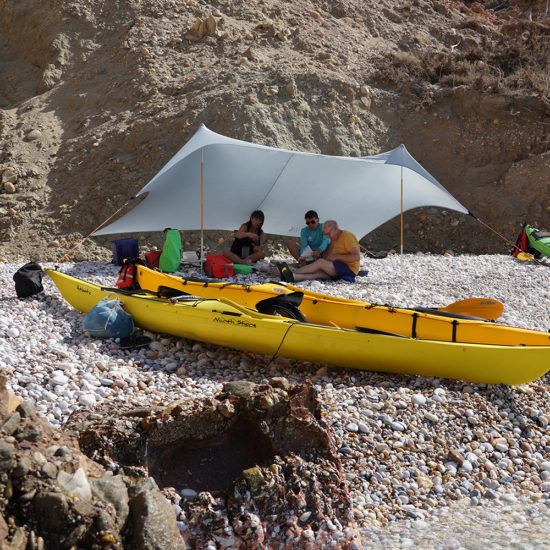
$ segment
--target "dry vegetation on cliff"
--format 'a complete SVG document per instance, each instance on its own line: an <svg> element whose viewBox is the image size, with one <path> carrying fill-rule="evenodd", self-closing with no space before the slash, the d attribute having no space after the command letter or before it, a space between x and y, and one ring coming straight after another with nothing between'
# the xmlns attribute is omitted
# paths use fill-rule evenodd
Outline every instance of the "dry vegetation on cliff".
<svg viewBox="0 0 550 550"><path fill-rule="evenodd" d="M0 0L0 168L3 188L0 197L0 254L7 259L50 245L57 245L37 257L59 258L70 246L71 240L87 234L126 203L188 139L202 122L218 133L268 145L339 155L368 155L405 143L412 154L468 208L511 239L524 219L547 229L550 225L547 175L550 162L549 14L546 0L497 2L425 1L366 3L359 0L320 2L159 0L149 2L82 0L21 2ZM470 218L429 208L406 213L406 250L506 251L508 247ZM390 248L399 242L399 229L395 219L364 239L369 248ZM75 258L109 257L101 239L78 248Z"/></svg>

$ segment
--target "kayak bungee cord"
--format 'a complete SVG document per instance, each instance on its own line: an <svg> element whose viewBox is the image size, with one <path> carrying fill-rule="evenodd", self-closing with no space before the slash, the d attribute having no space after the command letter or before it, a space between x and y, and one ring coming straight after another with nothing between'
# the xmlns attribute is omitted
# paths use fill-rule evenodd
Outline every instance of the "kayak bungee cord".
<svg viewBox="0 0 550 550"><path fill-rule="evenodd" d="M270 365L277 356L291 327L292 327L297 323L295 322L289 322L289 325L282 338L277 349L274 354L264 367L269 367Z"/></svg>

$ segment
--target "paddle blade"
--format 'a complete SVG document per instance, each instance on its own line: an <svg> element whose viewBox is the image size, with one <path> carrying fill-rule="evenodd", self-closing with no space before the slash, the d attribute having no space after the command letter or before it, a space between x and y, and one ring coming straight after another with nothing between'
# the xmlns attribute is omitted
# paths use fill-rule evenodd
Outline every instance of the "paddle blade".
<svg viewBox="0 0 550 550"><path fill-rule="evenodd" d="M502 314L504 307L502 303L494 299L482 298L472 298L455 302L445 307L437 308L441 311L445 311L450 313L454 313L473 316L483 318L489 320L496 320Z"/></svg>
<svg viewBox="0 0 550 550"><path fill-rule="evenodd" d="M534 260L534 256L526 252L521 252L516 255L517 259L525 261L525 260L532 261Z"/></svg>

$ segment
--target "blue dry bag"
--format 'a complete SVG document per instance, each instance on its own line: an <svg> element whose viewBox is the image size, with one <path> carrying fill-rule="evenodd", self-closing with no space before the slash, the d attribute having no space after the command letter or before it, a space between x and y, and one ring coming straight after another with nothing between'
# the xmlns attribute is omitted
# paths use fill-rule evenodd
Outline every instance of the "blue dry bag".
<svg viewBox="0 0 550 550"><path fill-rule="evenodd" d="M134 330L134 325L132 316L124 310L119 298L114 294L110 294L95 305L87 314L84 321L84 330L88 332L91 336L103 338L123 338L131 335Z"/></svg>

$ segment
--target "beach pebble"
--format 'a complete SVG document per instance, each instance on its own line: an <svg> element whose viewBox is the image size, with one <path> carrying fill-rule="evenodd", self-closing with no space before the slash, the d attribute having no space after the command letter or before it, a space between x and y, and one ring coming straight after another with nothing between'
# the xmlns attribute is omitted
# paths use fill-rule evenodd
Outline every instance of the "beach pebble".
<svg viewBox="0 0 550 550"><path fill-rule="evenodd" d="M348 513L361 530L365 548L467 548L469 543L460 533L467 533L481 548L510 547L509 537L528 521L532 531L525 535L524 547L543 548L547 538L543 527L550 522L550 438L545 434L548 426L547 377L518 387L491 386L436 378L344 369L281 358L270 361L264 356L148 333L153 340L149 347L122 351L115 342L91 338L82 331L83 316L65 303L48 277L44 278L45 294L26 300L0 300L0 366L8 375L10 388L19 398L30 399L53 426L63 425L74 411L112 400L124 407L162 406L180 399L202 399L216 396L227 381L248 380L264 385L271 377L284 377L293 385L312 379L321 404L321 419L331 427L351 501ZM547 288L547 271L504 255L469 256L457 254L453 256L391 254L380 260L361 260L370 275L352 285L320 281L298 283L301 287L347 298L412 307L438 307L474 296L494 297L506 304L500 323L546 331L550 320L540 289ZM60 268L85 279L112 287L118 274L118 266L97 262L65 263ZM20 265L0 262L0 288L5 296L14 296L12 275ZM319 520L337 548L347 535L333 516ZM314 516L304 507L293 518L306 526ZM319 542L317 529L305 529L304 540ZM249 283L264 281L258 273L237 279ZM190 488L182 490L181 497L194 498L198 492ZM190 270L189 277L200 275Z"/></svg>
<svg viewBox="0 0 550 550"><path fill-rule="evenodd" d="M415 405L421 406L426 404L427 399L424 395L420 394L413 394L411 397L411 402Z"/></svg>
<svg viewBox="0 0 550 550"><path fill-rule="evenodd" d="M9 338L15 338L19 337L20 333L19 329L15 327L10 327L6 329L6 336Z"/></svg>
<svg viewBox="0 0 550 550"><path fill-rule="evenodd" d="M357 425L360 433L366 434L370 432L368 425L363 422L358 422Z"/></svg>
<svg viewBox="0 0 550 550"><path fill-rule="evenodd" d="M38 139L42 136L42 132L38 129L34 129L30 131L25 135L25 139L29 141L33 141Z"/></svg>
<svg viewBox="0 0 550 550"><path fill-rule="evenodd" d="M97 400L95 395L87 393L88 394L81 394L78 398L79 403L84 406L92 406L96 404Z"/></svg>
<svg viewBox="0 0 550 550"><path fill-rule="evenodd" d="M54 376L53 376L51 380L52 384L60 386L65 385L69 382L70 379L66 376L63 374L59 373Z"/></svg>

